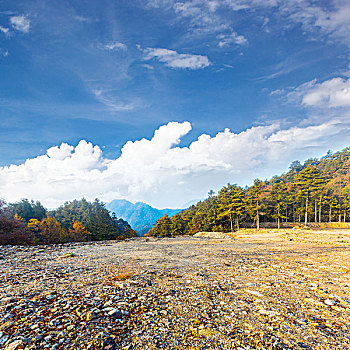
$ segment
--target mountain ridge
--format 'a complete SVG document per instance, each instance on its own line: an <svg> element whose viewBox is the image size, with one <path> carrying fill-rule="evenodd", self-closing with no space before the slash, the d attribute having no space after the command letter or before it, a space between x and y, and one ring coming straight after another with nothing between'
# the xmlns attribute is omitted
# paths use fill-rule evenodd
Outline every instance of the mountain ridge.
<svg viewBox="0 0 350 350"><path fill-rule="evenodd" d="M138 232L138 235L142 236L146 233L151 229L158 219L166 214L170 217L178 213L184 209L168 209L170 208L160 209L155 208L143 202L139 202L133 203L127 200L123 199L116 199L106 204L106 208L112 212L113 212L119 217L127 221L132 227L132 228Z"/></svg>

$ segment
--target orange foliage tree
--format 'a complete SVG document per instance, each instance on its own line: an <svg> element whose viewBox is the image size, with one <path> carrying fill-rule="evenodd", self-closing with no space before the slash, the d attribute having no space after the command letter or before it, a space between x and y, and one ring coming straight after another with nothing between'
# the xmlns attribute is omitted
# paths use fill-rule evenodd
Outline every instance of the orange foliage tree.
<svg viewBox="0 0 350 350"><path fill-rule="evenodd" d="M60 243L64 242L67 238L67 232L61 225L54 217L48 216L48 217L44 219L41 221L39 226L40 230L40 234L42 238L42 243L48 244L51 243Z"/></svg>
<svg viewBox="0 0 350 350"><path fill-rule="evenodd" d="M89 232L86 228L80 221L77 221L73 223L73 228L70 228L68 233L69 239L69 241L87 241L91 240L91 232Z"/></svg>

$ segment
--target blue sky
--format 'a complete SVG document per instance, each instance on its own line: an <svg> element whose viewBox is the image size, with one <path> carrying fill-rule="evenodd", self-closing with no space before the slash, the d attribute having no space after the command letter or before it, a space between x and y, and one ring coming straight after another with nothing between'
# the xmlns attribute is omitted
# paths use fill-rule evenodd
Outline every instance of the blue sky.
<svg viewBox="0 0 350 350"><path fill-rule="evenodd" d="M349 145L350 87L349 77L350 5L348 1L266 0L205 0L179 1L175 0L95 1L5 1L0 2L0 189L7 201L29 196L53 206L64 200L82 196L90 198L142 200L156 206L179 206L191 199L203 198L210 188L218 189L228 181L243 185L248 184L256 177L267 177L284 170L292 160L320 156L329 148L336 150ZM159 140L152 135L162 126ZM78 167L69 165L75 156ZM68 191L57 190L57 186L66 186Z"/></svg>

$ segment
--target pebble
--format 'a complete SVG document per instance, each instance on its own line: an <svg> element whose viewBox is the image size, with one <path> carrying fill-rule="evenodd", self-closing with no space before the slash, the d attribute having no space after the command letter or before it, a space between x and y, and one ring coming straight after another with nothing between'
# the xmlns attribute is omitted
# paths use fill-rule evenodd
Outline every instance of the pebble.
<svg viewBox="0 0 350 350"><path fill-rule="evenodd" d="M278 316L279 314L278 312L270 310L262 309L260 309L259 312L260 314L265 315L272 317Z"/></svg>
<svg viewBox="0 0 350 350"><path fill-rule="evenodd" d="M0 348L5 349L17 343L18 349L53 350L88 349L92 350L103 349L147 350L154 349L245 349L317 349L317 345L326 350L350 348L348 321L350 317L350 297L346 282L345 254L342 263L330 265L327 259L336 259L337 255L329 247L320 254L311 254L310 246L290 249L289 243L285 246L279 241L277 247L263 241L258 244L245 244L243 239L222 242L179 237L168 239L140 239L128 242L97 242L47 246L33 259L32 254L39 250L34 247L23 247L19 250L12 247L0 247L0 253L6 257L1 263L0 280ZM74 248L74 259L61 259ZM342 266L340 270L334 270L336 266ZM318 266L313 259L319 259ZM325 273L327 265L331 268Z"/></svg>
<svg viewBox="0 0 350 350"><path fill-rule="evenodd" d="M336 301L332 299L326 299L325 298L324 303L329 306L334 306L336 303Z"/></svg>
<svg viewBox="0 0 350 350"><path fill-rule="evenodd" d="M262 295L260 292L249 290L246 291L251 294L259 297L263 297L263 293Z"/></svg>
<svg viewBox="0 0 350 350"><path fill-rule="evenodd" d="M12 342L6 346L5 350L16 350L23 346L24 345L22 340L17 340L13 342Z"/></svg>
<svg viewBox="0 0 350 350"><path fill-rule="evenodd" d="M108 315L116 318L121 318L122 316L122 312L118 309L114 308L116 309L113 309L109 311L108 310Z"/></svg>

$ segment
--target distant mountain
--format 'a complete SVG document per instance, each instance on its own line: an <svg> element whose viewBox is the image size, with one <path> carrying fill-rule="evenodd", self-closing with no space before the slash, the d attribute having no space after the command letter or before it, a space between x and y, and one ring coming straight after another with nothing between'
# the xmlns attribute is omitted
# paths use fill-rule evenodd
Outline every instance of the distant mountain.
<svg viewBox="0 0 350 350"><path fill-rule="evenodd" d="M109 203L106 203L106 208L112 212L114 212L118 218L121 218L125 220L130 224L133 229L137 231L140 236L142 236L146 233L152 228L154 223L161 217L166 214L170 217L180 212L183 209L158 209L154 208L147 204L142 202L138 202L134 204L126 200L114 200Z"/></svg>

